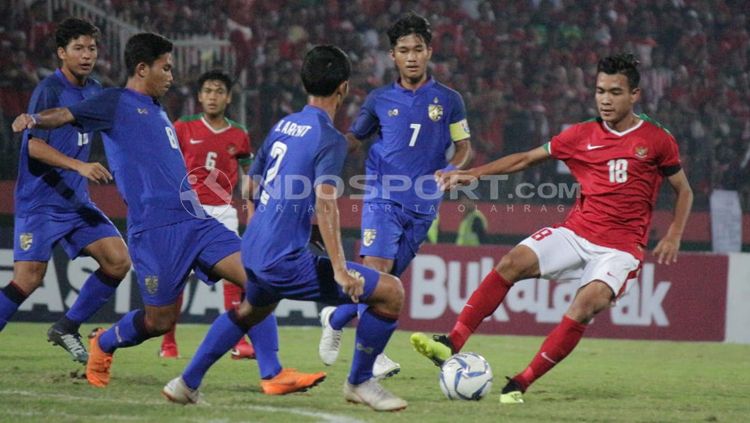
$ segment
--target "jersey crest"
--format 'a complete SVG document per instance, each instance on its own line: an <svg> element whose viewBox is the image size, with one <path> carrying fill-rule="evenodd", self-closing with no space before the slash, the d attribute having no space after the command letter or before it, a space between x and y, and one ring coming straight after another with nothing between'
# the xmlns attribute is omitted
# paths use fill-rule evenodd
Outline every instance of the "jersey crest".
<svg viewBox="0 0 750 423"><path fill-rule="evenodd" d="M20 247L23 251L28 251L30 248L33 242L33 234L31 233L21 233L19 237L19 241Z"/></svg>
<svg viewBox="0 0 750 423"><path fill-rule="evenodd" d="M145 277L145 282L146 288L148 292L150 295L154 295L158 290L158 286L159 282L158 276L151 275Z"/></svg>
<svg viewBox="0 0 750 423"><path fill-rule="evenodd" d="M372 245L376 237L377 233L375 229L365 229L364 231L363 242L364 246L368 247Z"/></svg>
<svg viewBox="0 0 750 423"><path fill-rule="evenodd" d="M439 104L430 104L428 107L428 115L431 120L435 122L439 121L442 118L443 114L443 107ZM437 98L434 100L437 101Z"/></svg>

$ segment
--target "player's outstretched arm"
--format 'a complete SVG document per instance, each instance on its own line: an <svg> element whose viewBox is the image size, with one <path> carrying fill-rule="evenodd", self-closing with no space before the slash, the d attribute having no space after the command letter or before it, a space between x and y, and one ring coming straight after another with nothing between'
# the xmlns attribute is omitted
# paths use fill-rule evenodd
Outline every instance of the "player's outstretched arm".
<svg viewBox="0 0 750 423"><path fill-rule="evenodd" d="M352 301L359 302L359 297L363 292L363 281L350 275L347 270L345 256L341 239L340 223L339 212L337 204L337 191L335 186L328 184L322 183L316 186L316 215L320 232L324 242L326 250L331 260L334 272L334 277L337 283L342 286L344 292L351 297Z"/></svg>
<svg viewBox="0 0 750 423"><path fill-rule="evenodd" d="M673 220L665 236L659 242L654 250L654 255L658 257L658 264L664 263L668 265L677 261L677 257L679 250L682 236L692 207L693 199L693 193L684 171L681 170L675 174L668 177L669 182L677 194L676 197Z"/></svg>
<svg viewBox="0 0 750 423"><path fill-rule="evenodd" d="M511 154L484 165L466 170L458 170L447 172L438 171L435 175L440 188L445 191L459 185L468 185L483 176L488 175L499 175L508 174L524 170L529 167L550 157L550 155L544 147L539 147L528 151L519 153Z"/></svg>
<svg viewBox="0 0 750 423"><path fill-rule="evenodd" d="M90 163L81 161L63 154L53 147L49 145L42 139L32 137L29 140L28 146L29 152L29 156L51 166L69 170L74 170L91 181L98 184L112 181L112 174L101 164L96 162Z"/></svg>
<svg viewBox="0 0 750 423"><path fill-rule="evenodd" d="M68 108L51 108L38 113L30 114L23 113L16 118L12 124L12 128L14 132L20 132L26 129L36 128L45 129L54 129L66 124L74 122L75 118Z"/></svg>
<svg viewBox="0 0 750 423"><path fill-rule="evenodd" d="M463 169L470 161L473 153L470 140L469 138L454 142L455 149L455 153L453 157L450 161L450 165L454 166L458 169Z"/></svg>

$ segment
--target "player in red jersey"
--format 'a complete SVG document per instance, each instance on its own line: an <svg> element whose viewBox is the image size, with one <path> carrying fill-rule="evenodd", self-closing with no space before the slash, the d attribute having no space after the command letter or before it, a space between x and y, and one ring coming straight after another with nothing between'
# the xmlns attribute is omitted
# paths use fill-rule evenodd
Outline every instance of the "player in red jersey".
<svg viewBox="0 0 750 423"><path fill-rule="evenodd" d="M662 179L666 178L676 193L674 218L665 237L658 243L654 251L659 263L669 264L676 261L681 239L692 205L692 191L680 163L677 143L670 133L645 115L634 115L633 107L640 97L638 63L631 54L603 58L598 64L595 95L599 118L572 126L554 137L545 145L523 153L512 154L477 168L436 174L442 189L469 184L484 175L501 175L520 171L551 157L565 162L581 186L580 196L563 224L541 229L512 249L483 280L468 300L450 334L429 337L418 332L410 337L416 350L438 364L460 350L482 321L496 310L513 284L519 280L538 277L560 280L578 279L580 288L560 323L548 336L527 368L509 380L501 394L500 403L523 403L522 395L530 385L563 359L574 349L594 316L611 305L636 278L644 254L652 212Z"/></svg>
<svg viewBox="0 0 750 423"><path fill-rule="evenodd" d="M246 173L251 161L249 136L243 126L227 118L224 113L231 100L231 79L225 74L219 71L210 71L200 76L198 82L198 100L202 107L203 113L181 117L174 125L187 168L189 181L198 194L198 198L206 213L205 217L212 216L238 235L238 219L237 210L231 206L232 189L238 184L240 165ZM244 295L244 291L234 284L224 282L223 286L225 310L229 310L240 304ZM172 358L179 356L174 327L163 339L159 356ZM255 353L251 344L243 337L231 351L232 359L255 358Z"/></svg>

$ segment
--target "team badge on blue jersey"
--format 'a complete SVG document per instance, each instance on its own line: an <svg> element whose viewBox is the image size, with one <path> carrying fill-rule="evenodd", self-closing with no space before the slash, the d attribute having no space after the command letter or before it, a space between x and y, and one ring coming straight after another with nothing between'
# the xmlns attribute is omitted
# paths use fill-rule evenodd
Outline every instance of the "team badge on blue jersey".
<svg viewBox="0 0 750 423"><path fill-rule="evenodd" d="M31 233L21 233L19 237L19 241L20 247L23 251L25 251L29 250L33 242L33 234Z"/></svg>
<svg viewBox="0 0 750 423"><path fill-rule="evenodd" d="M396 108L388 110L388 115L389 117L393 117L398 116L399 112L398 108Z"/></svg>
<svg viewBox="0 0 750 423"><path fill-rule="evenodd" d="M363 244L368 247L372 245L377 233L375 229L365 229L364 232L363 240Z"/></svg>
<svg viewBox="0 0 750 423"><path fill-rule="evenodd" d="M158 285L159 281L158 276L146 276L145 281L145 283L147 291L150 295L154 295L157 291L158 289Z"/></svg>
<svg viewBox="0 0 750 423"><path fill-rule="evenodd" d="M431 120L436 122L440 120L442 118L443 114L443 108L441 105L437 104L430 104L428 107L428 115Z"/></svg>

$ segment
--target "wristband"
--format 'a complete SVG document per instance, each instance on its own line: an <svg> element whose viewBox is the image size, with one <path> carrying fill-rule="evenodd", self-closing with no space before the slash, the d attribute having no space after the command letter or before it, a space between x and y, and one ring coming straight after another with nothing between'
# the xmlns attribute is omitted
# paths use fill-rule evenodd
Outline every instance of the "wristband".
<svg viewBox="0 0 750 423"><path fill-rule="evenodd" d="M36 113L34 113L29 115L34 125L38 124L41 119L41 118L40 114Z"/></svg>

